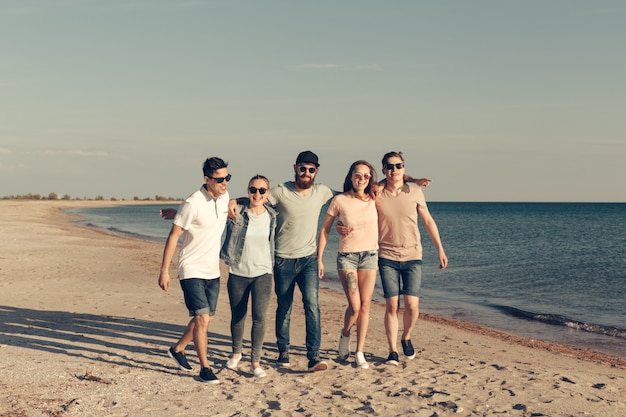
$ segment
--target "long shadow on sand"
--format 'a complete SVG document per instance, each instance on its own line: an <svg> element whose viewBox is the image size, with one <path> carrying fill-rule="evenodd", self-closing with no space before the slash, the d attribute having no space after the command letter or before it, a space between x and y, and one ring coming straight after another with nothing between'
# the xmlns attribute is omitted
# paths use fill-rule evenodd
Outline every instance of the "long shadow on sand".
<svg viewBox="0 0 626 417"><path fill-rule="evenodd" d="M180 337L185 328L184 326L124 317L88 314L79 314L60 311L45 311L4 306L0 306L0 344L48 352L66 356L82 358L86 361L96 361L136 368L171 370L172 366L168 359L163 359L167 348ZM230 351L230 335L217 334L209 332L209 356L224 356L224 351ZM192 344L188 349L193 349Z"/></svg>

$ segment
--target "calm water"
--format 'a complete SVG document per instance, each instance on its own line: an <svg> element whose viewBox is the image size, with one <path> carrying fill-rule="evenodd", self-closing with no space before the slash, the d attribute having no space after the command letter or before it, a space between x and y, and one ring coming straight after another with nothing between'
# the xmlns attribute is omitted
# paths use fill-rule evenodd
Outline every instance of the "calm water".
<svg viewBox="0 0 626 417"><path fill-rule="evenodd" d="M429 207L438 224L450 265L445 271L438 270L436 251L422 228L424 251L422 312L437 314L484 325L511 333L538 339L563 343L626 357L626 203L439 203L431 202ZM147 205L69 210L84 217L82 224L141 239L164 242L172 223L159 218L159 207L177 207L177 205ZM326 267L333 272L338 239L333 230L324 258ZM325 279L325 285L338 290L336 272ZM375 297L382 301L382 289L378 286Z"/></svg>

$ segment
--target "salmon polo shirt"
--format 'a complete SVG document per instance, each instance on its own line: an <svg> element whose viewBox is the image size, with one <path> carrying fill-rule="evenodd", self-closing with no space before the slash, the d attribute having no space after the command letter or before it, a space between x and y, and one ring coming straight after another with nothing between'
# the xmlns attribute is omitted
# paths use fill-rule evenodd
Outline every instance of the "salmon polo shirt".
<svg viewBox="0 0 626 417"><path fill-rule="evenodd" d="M404 185L397 195L383 188L375 200L378 213L379 237L379 257L391 260L403 262L422 259L422 248L418 223L418 215L417 210L418 206L427 206L423 192L419 186L411 183Z"/></svg>

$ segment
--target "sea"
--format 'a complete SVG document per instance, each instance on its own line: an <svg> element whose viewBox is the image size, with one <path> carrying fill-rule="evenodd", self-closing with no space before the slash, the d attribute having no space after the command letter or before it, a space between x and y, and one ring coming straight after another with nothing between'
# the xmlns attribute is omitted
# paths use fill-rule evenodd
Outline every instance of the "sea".
<svg viewBox="0 0 626 417"><path fill-rule="evenodd" d="M420 226L424 248L422 288L419 311L477 324L515 335L564 344L626 358L626 203L559 203L429 202L429 209L437 223L449 262L447 270L438 269L437 253L425 230ZM172 222L159 217L159 208L175 207L179 204L147 205L71 209L66 212L81 216L80 224L131 238L165 243ZM338 236L332 229L324 256L327 273L321 285L342 293L335 268ZM374 297L376 301L384 303L379 277ZM161 252L154 255L160 262Z"/></svg>

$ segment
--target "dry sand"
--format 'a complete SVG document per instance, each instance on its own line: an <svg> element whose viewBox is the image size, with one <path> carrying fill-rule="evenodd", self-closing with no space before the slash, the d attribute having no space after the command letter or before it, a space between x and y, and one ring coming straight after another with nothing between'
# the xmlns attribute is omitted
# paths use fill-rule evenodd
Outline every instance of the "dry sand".
<svg viewBox="0 0 626 417"><path fill-rule="evenodd" d="M345 302L343 295L320 289L322 317L322 353L329 362L329 370L313 373L305 372L304 321L298 293L292 317L292 369L279 369L272 363L276 356L273 313L275 304L271 304L263 362L269 377L257 380L248 373L249 343L246 339L239 373L224 367L230 351L229 310L224 278L217 315L209 330L209 357L222 383L214 386L196 381L197 372L182 373L164 352L182 332L188 319L179 286L175 285L167 294L156 285L163 245L114 236L70 224L70 216L58 213L61 208L129 203L133 202L37 201L0 201L0 392L0 416L331 416L335 415L424 416L626 416L626 360L596 353L512 336L473 325L426 315L420 320L412 338L419 355L411 361L402 358L398 367L384 365L387 352L383 326L383 306L373 306L366 350L370 368L366 370L355 368L353 361L341 362L334 360ZM199 367L191 345L187 352L192 365Z"/></svg>

